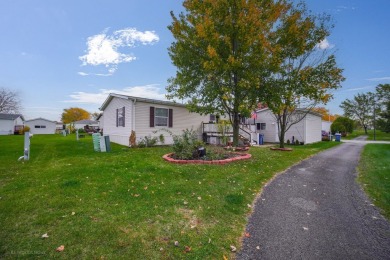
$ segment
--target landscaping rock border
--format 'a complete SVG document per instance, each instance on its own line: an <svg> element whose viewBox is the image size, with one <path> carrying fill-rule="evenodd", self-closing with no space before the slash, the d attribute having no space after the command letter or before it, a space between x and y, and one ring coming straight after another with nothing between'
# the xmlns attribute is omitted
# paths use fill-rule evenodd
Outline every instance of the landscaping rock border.
<svg viewBox="0 0 390 260"><path fill-rule="evenodd" d="M235 157L221 160L213 160L209 161L205 160L179 160L171 158L170 156L171 156L175 153L168 153L170 154L165 154L163 157L163 159L171 163L180 164L214 164L221 165L233 162L234 161L249 159L251 158L251 154L235 153L236 155L240 155Z"/></svg>

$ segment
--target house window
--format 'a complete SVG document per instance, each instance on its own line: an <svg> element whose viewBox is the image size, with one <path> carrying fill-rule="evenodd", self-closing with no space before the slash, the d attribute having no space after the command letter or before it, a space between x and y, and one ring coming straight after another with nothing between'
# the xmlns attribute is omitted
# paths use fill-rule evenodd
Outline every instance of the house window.
<svg viewBox="0 0 390 260"><path fill-rule="evenodd" d="M216 120L216 116L214 114L210 114L210 120L208 121L213 122L217 121Z"/></svg>
<svg viewBox="0 0 390 260"><path fill-rule="evenodd" d="M34 128L46 128L46 125L35 125Z"/></svg>
<svg viewBox="0 0 390 260"><path fill-rule="evenodd" d="M117 118L116 119L117 126L118 128L120 126L125 127L125 107L121 107L123 108L116 109Z"/></svg>
<svg viewBox="0 0 390 260"><path fill-rule="evenodd" d="M41 125L41 128L46 128L46 125Z"/></svg>
<svg viewBox="0 0 390 260"><path fill-rule="evenodd" d="M155 126L163 126L167 127L168 126L169 110L164 108L155 108Z"/></svg>
<svg viewBox="0 0 390 260"><path fill-rule="evenodd" d="M41 128L41 126L39 125L35 125L35 128Z"/></svg>
<svg viewBox="0 0 390 260"><path fill-rule="evenodd" d="M266 123L257 123L256 125L256 129L259 130L266 130Z"/></svg>

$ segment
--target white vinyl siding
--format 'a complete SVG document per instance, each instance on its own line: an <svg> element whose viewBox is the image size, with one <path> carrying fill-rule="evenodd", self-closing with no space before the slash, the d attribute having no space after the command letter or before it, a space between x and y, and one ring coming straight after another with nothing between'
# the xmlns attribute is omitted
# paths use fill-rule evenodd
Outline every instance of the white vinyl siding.
<svg viewBox="0 0 390 260"><path fill-rule="evenodd" d="M127 99L121 98L116 98L115 96L107 106L103 112L103 117L101 118L104 126L103 131L103 135L110 135L110 141L124 145L129 145L129 137L131 133L132 127L132 122L131 118L132 112L132 107L133 101ZM120 109L124 107L125 109L125 127L118 127L116 122L117 118L117 109Z"/></svg>
<svg viewBox="0 0 390 260"><path fill-rule="evenodd" d="M308 114L306 117L305 134L306 138L305 143L312 143L321 141L322 137L322 121L321 117L312 114Z"/></svg>
<svg viewBox="0 0 390 260"><path fill-rule="evenodd" d="M141 102L137 101L136 105L135 114L136 121L135 128L136 136L138 141L142 138L149 135L157 137L163 134L165 138L165 144L172 144L173 141L171 136L165 129L175 134L181 134L183 130L188 129L192 129L198 132L200 140L201 139L202 129L202 122L209 122L209 115L202 115L195 113L191 113L184 107L164 105ZM150 107L172 109L173 115L173 127L170 128L166 127L150 127Z"/></svg>
<svg viewBox="0 0 390 260"><path fill-rule="evenodd" d="M297 124L292 125L285 135L285 143L289 139L291 143L293 137L300 142L304 142L306 144L321 141L321 117L310 113ZM256 123L261 125L258 125L257 132L264 135L264 142L279 142L278 132L278 128L277 124L276 119L272 113L269 109L265 109L257 112L257 116ZM262 129L262 124L265 123L265 129Z"/></svg>
<svg viewBox="0 0 390 260"><path fill-rule="evenodd" d="M26 121L25 120L25 125L30 127L30 132L33 134L55 134L56 130L56 122L52 121L42 118L36 118L38 119L34 119Z"/></svg>

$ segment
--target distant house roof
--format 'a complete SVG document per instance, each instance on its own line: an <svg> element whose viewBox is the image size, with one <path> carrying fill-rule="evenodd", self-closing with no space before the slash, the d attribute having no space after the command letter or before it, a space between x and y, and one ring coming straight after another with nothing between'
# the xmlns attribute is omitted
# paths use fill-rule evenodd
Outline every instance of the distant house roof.
<svg viewBox="0 0 390 260"><path fill-rule="evenodd" d="M94 124L98 124L98 122L93 120L81 120L73 122L75 124L84 124L89 125Z"/></svg>
<svg viewBox="0 0 390 260"><path fill-rule="evenodd" d="M24 122L27 122L39 120L42 120L47 121L52 123L56 123L57 122L53 121L43 118L39 117L40 118L31 119Z"/></svg>
<svg viewBox="0 0 390 260"><path fill-rule="evenodd" d="M18 118L18 117L22 117L21 118L24 122L24 118L23 115L19 114L10 114L0 113L0 119L5 120L14 120Z"/></svg>
<svg viewBox="0 0 390 260"><path fill-rule="evenodd" d="M186 107L186 105L184 104L179 103L170 101L165 101L152 99L137 97L124 95L112 93L109 94L109 95L102 105L99 109L102 111L104 110L114 97L118 97L119 98L138 101L147 103L158 104L174 106L182 107Z"/></svg>
<svg viewBox="0 0 390 260"><path fill-rule="evenodd" d="M319 117L323 117L322 116L321 114L314 111L309 111L308 113ZM258 109L257 108L256 113L260 113L261 112L271 110L268 108L260 108L262 109ZM298 108L294 111L300 112L304 112L304 113L308 111L306 109Z"/></svg>

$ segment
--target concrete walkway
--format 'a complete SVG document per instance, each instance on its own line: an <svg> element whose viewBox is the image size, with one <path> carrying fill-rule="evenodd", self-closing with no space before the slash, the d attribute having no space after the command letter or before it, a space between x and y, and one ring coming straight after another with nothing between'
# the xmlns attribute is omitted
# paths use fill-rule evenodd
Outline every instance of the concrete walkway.
<svg viewBox="0 0 390 260"><path fill-rule="evenodd" d="M237 255L237 259L390 259L390 224L370 201L356 181L358 160L364 143L355 140L355 142L346 142L334 148L325 151L296 165L277 177L265 187L263 192L255 204L254 211L249 220L247 231L251 236L243 238L243 248Z"/></svg>

